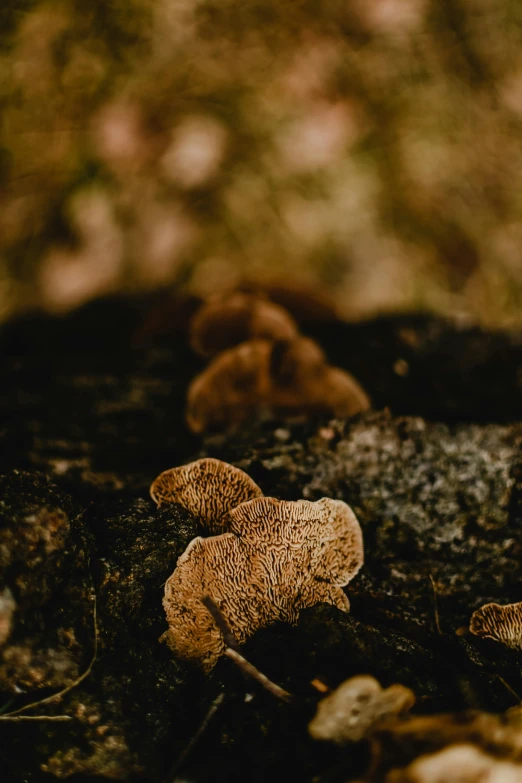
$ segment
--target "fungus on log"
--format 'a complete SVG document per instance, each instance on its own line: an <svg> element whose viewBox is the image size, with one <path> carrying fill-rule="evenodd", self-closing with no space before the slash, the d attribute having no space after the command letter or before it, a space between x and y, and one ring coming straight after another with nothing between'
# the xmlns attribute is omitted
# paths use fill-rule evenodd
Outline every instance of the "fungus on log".
<svg viewBox="0 0 522 783"><path fill-rule="evenodd" d="M224 519L229 511L245 501L262 496L262 490L248 475L238 468L214 458L204 458L191 463L164 471L155 480L151 486L150 493L154 501L160 506L170 503L178 503L198 518L211 536L226 531Z"/></svg>
<svg viewBox="0 0 522 783"><path fill-rule="evenodd" d="M470 632L477 636L489 638L502 643L508 647L518 650L522 649L522 602L512 604L502 605L495 603L486 604L474 612L470 621Z"/></svg>
<svg viewBox="0 0 522 783"><path fill-rule="evenodd" d="M399 684L383 689L377 680L371 676L363 675L350 678L319 702L316 714L309 724L309 732L314 739L327 740L340 744L347 742L356 742L368 737L374 728L383 722L406 712L413 706L415 699L413 692L408 688Z"/></svg>
<svg viewBox="0 0 522 783"><path fill-rule="evenodd" d="M164 605L169 626L164 638L178 657L199 661L206 671L210 671L227 647L222 635L201 599L208 595L216 604L238 642L242 644L257 630L280 620L295 624L302 608L326 601L346 612L349 608L349 602L342 589L357 573L363 562L362 532L355 516L345 502L324 498L315 503L303 500L293 502L261 497L241 504L228 513L226 533L206 539L196 537L178 560L176 569L166 583Z"/></svg>
<svg viewBox="0 0 522 783"><path fill-rule="evenodd" d="M293 338L297 333L297 326L294 320L285 309L276 304L254 294L238 292L204 304L193 316L190 326L190 341L192 349L205 358L212 357L240 343L257 339L277 340Z"/></svg>
<svg viewBox="0 0 522 783"><path fill-rule="evenodd" d="M233 424L239 424L253 414L268 396L269 385L268 366L272 343L263 339L243 343L220 354L209 365L191 384L188 391L186 417L188 425L192 431L198 433L214 427L228 427Z"/></svg>
<svg viewBox="0 0 522 783"><path fill-rule="evenodd" d="M370 407L370 401L362 388L352 376L340 369L329 366L323 352L315 342L307 338L297 336L291 340L252 340L225 351L214 359L209 365L190 385L187 400L187 423L193 432L202 432L210 428L236 426L263 407L280 413L325 413L339 417L353 415Z"/></svg>

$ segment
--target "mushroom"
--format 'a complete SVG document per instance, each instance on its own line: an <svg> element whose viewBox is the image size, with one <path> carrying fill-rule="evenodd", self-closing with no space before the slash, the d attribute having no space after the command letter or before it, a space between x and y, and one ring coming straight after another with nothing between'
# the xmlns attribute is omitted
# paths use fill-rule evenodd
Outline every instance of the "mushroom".
<svg viewBox="0 0 522 783"><path fill-rule="evenodd" d="M274 303L251 293L237 292L207 303L196 312L191 321L190 328L190 341L192 349L204 357L212 357L240 343L255 339L290 339L297 334L297 325L285 309Z"/></svg>
<svg viewBox="0 0 522 783"><path fill-rule="evenodd" d="M279 620L296 623L301 609L322 602L332 603L344 612L349 610L349 602L342 589L357 573L363 562L362 532L355 516L345 502L324 498L316 503L302 500L293 502L266 497L259 497L243 503L229 512L224 526L229 532L205 539L199 537L193 540L178 561L176 569L167 581L163 603L170 628L163 637L178 657L199 661L206 672L210 671L226 648L222 634L201 599L208 595L217 606L238 642L242 644L257 630Z"/></svg>
<svg viewBox="0 0 522 783"><path fill-rule="evenodd" d="M415 697L411 690L399 684L393 685L383 690L378 681L371 676L363 675L350 678L319 702L316 714L309 724L309 732L314 739L327 740L340 744L347 742L356 742L366 738L379 723L407 712L414 705Z"/></svg>
<svg viewBox="0 0 522 783"><path fill-rule="evenodd" d="M191 384L188 390L186 416L188 425L192 431L198 433L214 427L227 427L233 424L238 424L250 416L261 406L268 395L269 386L268 367L272 344L264 340L255 340L243 343L220 354L209 365Z"/></svg>
<svg viewBox="0 0 522 783"><path fill-rule="evenodd" d="M370 401L360 385L346 372L329 366L321 348L311 339L298 336L291 340L254 340L243 343L222 353L194 380L189 388L187 402L187 423L194 432L202 432L210 428L237 425L263 407L272 409L278 413L325 413L342 418L370 408Z"/></svg>
<svg viewBox="0 0 522 783"><path fill-rule="evenodd" d="M199 518L208 533L212 535L224 532L223 519L229 511L246 500L262 496L262 491L254 481L240 469L214 458L206 458L162 472L155 480L150 489L151 498L160 506L173 502L178 503Z"/></svg>
<svg viewBox="0 0 522 783"><path fill-rule="evenodd" d="M508 647L518 650L522 649L522 602L502 606L496 603L490 603L486 604L474 612L470 621L470 632L477 636L489 638L502 643Z"/></svg>
<svg viewBox="0 0 522 783"><path fill-rule="evenodd" d="M522 783L522 766L509 761L500 760L484 752L472 744L464 743L449 746L435 753L423 755L414 760L406 769L398 770L393 770L385 777L385 783L446 783L450 781L454 783Z"/></svg>

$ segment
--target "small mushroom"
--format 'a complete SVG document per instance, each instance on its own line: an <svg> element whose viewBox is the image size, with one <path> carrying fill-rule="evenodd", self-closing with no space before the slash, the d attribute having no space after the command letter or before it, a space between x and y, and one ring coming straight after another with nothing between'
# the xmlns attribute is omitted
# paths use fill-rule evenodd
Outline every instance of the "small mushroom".
<svg viewBox="0 0 522 783"><path fill-rule="evenodd" d="M262 491L254 481L243 471L222 461L212 458L204 458L183 466L164 471L154 481L150 490L151 497L159 506L169 503L178 503L199 518L208 533L212 535L224 532L223 521L229 511L245 501L263 495Z"/></svg>
<svg viewBox="0 0 522 783"><path fill-rule="evenodd" d="M502 605L495 603L490 603L483 606L474 612L470 621L470 632L477 636L489 638L502 643L508 647L518 650L522 649L522 602L512 604Z"/></svg>
<svg viewBox="0 0 522 783"><path fill-rule="evenodd" d="M269 386L268 366L272 344L262 339L243 343L220 354L209 365L191 384L188 391L187 400L186 418L188 425L193 432L199 433L211 428L224 427L240 423L255 413L267 397Z"/></svg>
<svg viewBox="0 0 522 783"><path fill-rule="evenodd" d="M167 581L163 603L169 626L165 639L178 657L199 661L206 671L210 671L226 648L224 638L201 599L207 595L214 601L238 642L243 643L257 630L279 620L295 623L302 608L322 602L332 603L343 611L349 610L349 603L341 587L347 584L359 570L363 561L362 533L355 515L344 502L326 498L314 503L302 500L294 502L260 497L241 504L229 512L225 527L230 531L207 539L195 538L178 560L176 569Z"/></svg>
<svg viewBox="0 0 522 783"><path fill-rule="evenodd" d="M204 357L212 357L240 343L255 339L266 339L271 340L290 339L297 334L297 325L285 309L272 302L251 293L237 292L207 303L200 308L193 317L190 326L190 340L192 349Z"/></svg>
<svg viewBox="0 0 522 783"><path fill-rule="evenodd" d="M337 418L345 418L370 409L370 400L358 382L348 373L338 368L325 366L320 374L309 376L300 383L290 387L274 386L271 400L275 411L282 413L322 413L331 415Z"/></svg>
<svg viewBox="0 0 522 783"><path fill-rule="evenodd" d="M189 387L187 402L187 423L194 432L202 432L210 428L238 425L260 409L267 408L279 414L324 413L339 417L351 416L370 407L370 401L361 387L348 373L328 365L323 352L313 340L299 336L286 341L251 340L225 351L214 359Z"/></svg>
<svg viewBox="0 0 522 783"><path fill-rule="evenodd" d="M319 702L316 714L309 725L309 732L314 739L327 740L340 744L347 742L357 742L368 737L374 728L384 721L409 711L415 701L413 691L399 684L383 689L376 679L370 676L364 675L353 677L343 683L331 693Z"/></svg>
<svg viewBox="0 0 522 783"><path fill-rule="evenodd" d="M420 756L404 769L400 770L393 770L385 777L385 783L458 783L522 783L522 766L509 761L503 760L493 757L474 745L466 743L452 745L442 749L437 752Z"/></svg>

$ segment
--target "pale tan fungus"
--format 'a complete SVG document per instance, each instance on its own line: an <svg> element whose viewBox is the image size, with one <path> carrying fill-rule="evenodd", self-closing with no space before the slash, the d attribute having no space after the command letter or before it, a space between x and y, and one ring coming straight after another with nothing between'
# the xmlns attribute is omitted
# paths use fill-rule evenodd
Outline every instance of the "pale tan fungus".
<svg viewBox="0 0 522 783"><path fill-rule="evenodd" d="M295 624L302 609L320 602L330 603L347 612L350 604L341 588L353 578L363 563L362 533L358 521L349 507L341 501L324 498L314 503L302 500L293 502L260 497L241 504L229 512L225 526L231 532L205 539L196 537L178 560L176 569L166 584L163 604L169 626L165 639L178 657L199 661L205 671L211 670L226 647L223 637L201 599L207 595L214 601L240 645L257 630L280 620Z"/></svg>
<svg viewBox="0 0 522 783"><path fill-rule="evenodd" d="M214 535L225 532L224 519L229 511L245 501L262 496L262 489L243 471L225 462L212 458L205 458L194 462L162 472L151 485L150 495L159 506L174 502L178 503L200 519L209 535Z"/></svg>
<svg viewBox="0 0 522 783"><path fill-rule="evenodd" d="M282 339L292 339L297 333L297 326L294 320L284 308L255 294L240 292L236 292L206 303L193 316L190 326L190 343L194 351L206 358L214 356L240 343L257 339L277 340Z"/></svg>
<svg viewBox="0 0 522 783"><path fill-rule="evenodd" d="M456 744L445 748L433 754L423 755L413 761L406 769L396 770L389 772L385 779L385 783L522 783L522 766L514 763L496 758L484 752L472 744Z"/></svg>
<svg viewBox="0 0 522 783"><path fill-rule="evenodd" d="M522 649L522 602L512 604L502 605L494 603L486 604L474 612L470 621L470 632L477 636L489 638L502 643L508 647L518 650Z"/></svg>
<svg viewBox="0 0 522 783"><path fill-rule="evenodd" d="M376 679L367 675L351 677L318 703L317 713L309 724L309 732L313 738L342 744L346 742L357 742L368 737L380 723L405 713L414 705L415 697L411 690L399 684L383 689Z"/></svg>

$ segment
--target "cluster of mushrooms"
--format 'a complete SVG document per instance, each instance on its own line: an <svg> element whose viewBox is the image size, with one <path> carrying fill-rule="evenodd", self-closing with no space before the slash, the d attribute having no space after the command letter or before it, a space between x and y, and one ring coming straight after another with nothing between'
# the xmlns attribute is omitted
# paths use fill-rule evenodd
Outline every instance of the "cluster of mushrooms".
<svg viewBox="0 0 522 783"><path fill-rule="evenodd" d="M351 416L370 407L370 400L358 382L347 372L329 365L324 353L316 342L301 335L296 322L287 310L257 293L235 292L202 305L192 318L189 329L191 348L201 356L210 360L208 367L190 384L187 400L187 422L191 430L198 433L214 428L227 428L239 424L255 413L266 411L277 415L323 413L342 418Z"/></svg>
<svg viewBox="0 0 522 783"><path fill-rule="evenodd" d="M474 711L458 714L411 715L409 711L416 701L410 688L397 684L384 689L373 677L364 675L350 678L320 701L315 716L309 724L309 733L316 739L342 745L366 741L372 744L371 763L361 783L409 783L520 783L522 779L522 709L518 704L502 715ZM394 762L400 766L389 769Z"/></svg>
<svg viewBox="0 0 522 783"><path fill-rule="evenodd" d="M219 460L206 458L162 473L151 485L151 496L158 505L178 503L197 517L208 537L196 537L179 558L175 570L166 583L163 603L169 628L164 639L178 657L198 662L208 673L227 647L223 634L204 602L207 597L216 605L238 643L243 644L254 632L279 620L295 624L302 609L320 602L328 602L347 612L350 604L342 588L356 575L363 563L363 544L361 528L350 507L342 501L324 498L316 502L301 500L294 502L265 497L256 483L243 471Z"/></svg>
<svg viewBox="0 0 522 783"><path fill-rule="evenodd" d="M360 526L350 507L342 501L324 498L318 501L286 501L264 496L259 486L243 471L218 459L206 458L162 472L151 485L151 497L161 507L175 502L197 517L206 536L194 538L177 562L176 568L166 583L163 603L169 628L163 637L177 657L197 663L208 674L228 648L227 632L240 645L259 629L280 621L295 623L302 609L323 601L348 612L350 604L342 588L357 574L363 563L363 540ZM364 780L391 783L439 783L449 778L469 783L485 780L495 783L522 782L522 709L516 706L503 715L475 712L421 716L409 715L416 698L410 689L399 684L383 688L372 676L360 675L350 678L320 700L308 730L313 738L342 745L364 741L372 744L372 765ZM474 634L495 639L511 647L522 649L522 603L503 606L488 604L473 613L469 630ZM404 756L403 767L389 770L390 748L397 748L396 757ZM216 607L226 628L222 628L211 607ZM424 756L414 749L422 747Z"/></svg>

